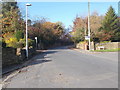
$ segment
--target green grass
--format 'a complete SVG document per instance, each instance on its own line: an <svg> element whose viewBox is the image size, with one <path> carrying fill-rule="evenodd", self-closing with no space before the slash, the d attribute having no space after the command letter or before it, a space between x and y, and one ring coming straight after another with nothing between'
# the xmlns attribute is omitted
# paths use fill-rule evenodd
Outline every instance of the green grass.
<svg viewBox="0 0 120 90"><path fill-rule="evenodd" d="M103 42L99 42L102 43L108 43L112 41L101 41Z"/></svg>
<svg viewBox="0 0 120 90"><path fill-rule="evenodd" d="M106 50L108 49L104 50L92 50L90 51L97 52L116 52L120 51L120 48L116 49L114 49Z"/></svg>
<svg viewBox="0 0 120 90"><path fill-rule="evenodd" d="M0 41L2 41L2 37L0 37Z"/></svg>

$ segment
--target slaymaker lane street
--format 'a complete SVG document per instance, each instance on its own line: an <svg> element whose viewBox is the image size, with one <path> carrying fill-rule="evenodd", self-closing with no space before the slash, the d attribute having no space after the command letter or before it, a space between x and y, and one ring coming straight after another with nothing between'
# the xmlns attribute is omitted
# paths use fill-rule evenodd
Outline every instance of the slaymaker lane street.
<svg viewBox="0 0 120 90"><path fill-rule="evenodd" d="M117 52L101 53L82 53L74 50L68 49L66 48L68 47L58 47L60 48L56 48L48 50L47 50L41 54L38 55L33 58L34 60L26 67L22 69L22 71L15 76L9 80L9 84L6 84L5 88L117 88L118 86L118 56Z"/></svg>

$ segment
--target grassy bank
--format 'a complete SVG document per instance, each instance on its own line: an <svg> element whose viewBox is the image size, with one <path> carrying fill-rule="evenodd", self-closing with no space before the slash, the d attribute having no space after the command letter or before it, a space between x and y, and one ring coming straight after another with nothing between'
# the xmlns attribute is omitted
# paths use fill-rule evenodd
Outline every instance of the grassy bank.
<svg viewBox="0 0 120 90"><path fill-rule="evenodd" d="M120 51L120 48L116 49L114 49L106 50L108 49L104 50L90 50L93 52L116 52Z"/></svg>

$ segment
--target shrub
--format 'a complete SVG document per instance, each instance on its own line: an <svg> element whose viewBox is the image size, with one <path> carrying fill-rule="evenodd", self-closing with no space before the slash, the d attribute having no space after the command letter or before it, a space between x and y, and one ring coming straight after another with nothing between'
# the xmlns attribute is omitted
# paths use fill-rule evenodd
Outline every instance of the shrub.
<svg viewBox="0 0 120 90"><path fill-rule="evenodd" d="M17 41L18 43L17 38L13 37L10 38L5 40L6 43L8 47L12 47L16 48L17 46Z"/></svg>
<svg viewBox="0 0 120 90"><path fill-rule="evenodd" d="M6 46L9 47L14 47L14 49L17 45L15 44L19 41L14 37L14 34L12 33L7 33L3 35L3 39L4 43L3 42L4 46L6 42Z"/></svg>
<svg viewBox="0 0 120 90"><path fill-rule="evenodd" d="M29 46L33 46L34 40L30 39L28 39L28 44Z"/></svg>
<svg viewBox="0 0 120 90"><path fill-rule="evenodd" d="M23 39L20 39L19 43L24 46L22 47L25 47L26 43L26 39L24 37ZM32 46L33 46L34 40L30 39L28 39L28 43L29 47Z"/></svg>
<svg viewBox="0 0 120 90"><path fill-rule="evenodd" d="M23 38L22 33L22 31L18 31L14 34L15 33L7 33L3 35L4 40L3 38L4 43L6 43L6 46L9 47L17 48L21 48L25 47L26 43L25 38ZM33 46L34 40L28 39L28 43L29 47L32 46ZM19 36L19 34L20 34L20 35Z"/></svg>
<svg viewBox="0 0 120 90"><path fill-rule="evenodd" d="M26 43L24 38L22 39L20 39L19 43L23 44L23 47L25 47Z"/></svg>
<svg viewBox="0 0 120 90"><path fill-rule="evenodd" d="M24 46L24 44L20 42L17 42L17 47L15 48L23 48Z"/></svg>
<svg viewBox="0 0 120 90"><path fill-rule="evenodd" d="M23 38L24 38L24 33L23 32L19 30L20 31L16 31L15 34L14 34L18 41Z"/></svg>
<svg viewBox="0 0 120 90"><path fill-rule="evenodd" d="M19 40L15 37L14 33L7 33L3 35L3 43L4 41L3 46L4 48L6 44L6 47L21 48L24 46L24 45L18 41Z"/></svg>
<svg viewBox="0 0 120 90"><path fill-rule="evenodd" d="M6 44L4 40L2 40L4 39L0 40L0 47L1 47L5 48L6 46Z"/></svg>
<svg viewBox="0 0 120 90"><path fill-rule="evenodd" d="M71 38L74 43L78 43L82 40L80 38L75 36L76 37L73 37Z"/></svg>
<svg viewBox="0 0 120 90"><path fill-rule="evenodd" d="M87 42L88 41L81 41L78 43L83 44Z"/></svg>

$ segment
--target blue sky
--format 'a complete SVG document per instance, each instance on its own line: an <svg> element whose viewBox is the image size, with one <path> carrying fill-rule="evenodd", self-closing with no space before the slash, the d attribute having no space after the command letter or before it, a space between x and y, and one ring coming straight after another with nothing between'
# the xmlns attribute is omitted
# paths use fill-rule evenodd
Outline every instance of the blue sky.
<svg viewBox="0 0 120 90"><path fill-rule="evenodd" d="M29 2L33 5L32 6L28 8L29 17L31 20L35 20L39 17L44 17L48 19L49 21L54 22L61 21L59 22L65 23L63 24L67 27L66 28L70 26L68 25L73 25L73 20L75 19L76 15L81 16L87 16L87 10L88 10L87 6L87 2ZM92 14L95 10L96 11L100 14L98 15L105 15L105 14L107 11L110 5L112 5L116 12L117 14L118 12L118 3L116 2L91 2L90 5L90 10ZM21 8L21 12L25 15L25 4L27 3L23 2L19 2L19 7Z"/></svg>

